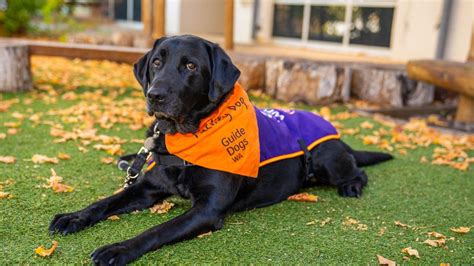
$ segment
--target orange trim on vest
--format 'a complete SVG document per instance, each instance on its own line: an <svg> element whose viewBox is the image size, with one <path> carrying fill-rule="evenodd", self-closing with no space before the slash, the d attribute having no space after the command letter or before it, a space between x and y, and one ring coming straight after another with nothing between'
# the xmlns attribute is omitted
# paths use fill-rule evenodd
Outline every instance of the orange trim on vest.
<svg viewBox="0 0 474 266"><path fill-rule="evenodd" d="M260 162L259 167L261 167L274 162L282 160L296 157L304 154L304 152L303 151L299 151L297 152L283 155L279 156ZM317 140L310 144L307 148L309 151L317 145L325 141L332 139L337 139L341 138L339 134L335 135L330 135Z"/></svg>
<svg viewBox="0 0 474 266"><path fill-rule="evenodd" d="M203 167L255 178L257 177L260 160L260 147L257 122L255 110L243 88L237 83L234 88L231 95L208 117L202 120L198 130L194 133L182 134L178 133L171 135L165 135L165 140L166 146L169 152L188 162Z"/></svg>

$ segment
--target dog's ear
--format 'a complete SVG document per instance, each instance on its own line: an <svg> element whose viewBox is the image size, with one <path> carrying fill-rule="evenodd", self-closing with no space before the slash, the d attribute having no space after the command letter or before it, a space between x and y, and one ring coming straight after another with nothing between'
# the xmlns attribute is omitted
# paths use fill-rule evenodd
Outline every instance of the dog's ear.
<svg viewBox="0 0 474 266"><path fill-rule="evenodd" d="M142 57L133 65L133 71L136 79L140 84L142 87L144 91L145 97L146 95L146 91L147 91L150 80L148 71L151 58L150 58L152 54L154 49L166 39L166 37L161 37L163 38L157 39L154 43L153 48L149 51Z"/></svg>
<svg viewBox="0 0 474 266"><path fill-rule="evenodd" d="M222 48L215 44L211 44L211 63L212 67L211 74L211 79L208 96L210 101L215 103L215 102L219 101L221 97L227 93L232 90L240 75L240 71L232 62L229 56L225 52Z"/></svg>

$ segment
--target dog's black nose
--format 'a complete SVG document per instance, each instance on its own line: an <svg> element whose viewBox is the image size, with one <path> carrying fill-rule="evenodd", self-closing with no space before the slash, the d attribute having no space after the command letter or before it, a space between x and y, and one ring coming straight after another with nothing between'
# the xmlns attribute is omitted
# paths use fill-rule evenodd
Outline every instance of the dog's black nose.
<svg viewBox="0 0 474 266"><path fill-rule="evenodd" d="M166 96L164 92L158 89L159 88L151 87L147 94L147 98L153 102L160 103L164 102L165 96Z"/></svg>

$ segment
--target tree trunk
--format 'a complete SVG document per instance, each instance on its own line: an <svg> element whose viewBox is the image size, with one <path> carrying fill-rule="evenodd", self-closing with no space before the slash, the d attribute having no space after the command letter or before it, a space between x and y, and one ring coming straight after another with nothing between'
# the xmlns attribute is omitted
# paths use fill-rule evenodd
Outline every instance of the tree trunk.
<svg viewBox="0 0 474 266"><path fill-rule="evenodd" d="M19 44L9 43L0 43L0 92L7 91L22 91L32 89L32 80L30 68L30 63L28 50L28 46Z"/></svg>

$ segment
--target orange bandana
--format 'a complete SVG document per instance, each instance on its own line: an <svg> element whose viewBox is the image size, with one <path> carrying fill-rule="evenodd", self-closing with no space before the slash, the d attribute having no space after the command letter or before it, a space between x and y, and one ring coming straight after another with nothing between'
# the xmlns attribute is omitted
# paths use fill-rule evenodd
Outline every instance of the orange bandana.
<svg viewBox="0 0 474 266"><path fill-rule="evenodd" d="M165 141L168 151L182 159L196 165L207 168L257 178L260 160L260 147L257 122L255 110L243 88L237 83L234 88L231 95L207 118L201 121L198 131L194 133L184 134L177 133L172 135L165 135Z"/></svg>

